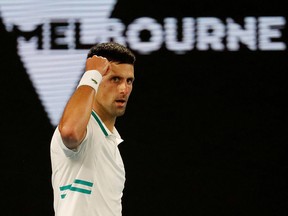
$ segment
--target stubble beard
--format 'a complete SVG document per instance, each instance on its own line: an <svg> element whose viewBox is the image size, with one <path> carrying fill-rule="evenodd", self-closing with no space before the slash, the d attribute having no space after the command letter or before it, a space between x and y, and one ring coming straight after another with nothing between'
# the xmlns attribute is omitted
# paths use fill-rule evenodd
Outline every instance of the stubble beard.
<svg viewBox="0 0 288 216"><path fill-rule="evenodd" d="M124 115L126 110L126 107L120 110L117 110L116 113L116 117L119 117Z"/></svg>

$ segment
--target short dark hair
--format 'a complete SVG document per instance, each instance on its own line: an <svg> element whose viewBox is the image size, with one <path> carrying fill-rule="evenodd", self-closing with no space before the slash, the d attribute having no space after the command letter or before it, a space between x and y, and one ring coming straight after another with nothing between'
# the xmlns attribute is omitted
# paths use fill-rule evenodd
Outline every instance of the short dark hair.
<svg viewBox="0 0 288 216"><path fill-rule="evenodd" d="M108 61L116 62L122 64L130 64L134 65L136 58L132 51L123 45L119 44L115 42L107 42L105 43L100 43L93 46L89 51L87 55L87 58L91 57L94 55L100 56L104 57L108 59Z"/></svg>

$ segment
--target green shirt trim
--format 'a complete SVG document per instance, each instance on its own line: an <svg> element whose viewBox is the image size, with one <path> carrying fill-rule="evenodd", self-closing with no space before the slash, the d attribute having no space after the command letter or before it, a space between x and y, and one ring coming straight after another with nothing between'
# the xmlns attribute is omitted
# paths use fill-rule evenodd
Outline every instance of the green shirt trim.
<svg viewBox="0 0 288 216"><path fill-rule="evenodd" d="M101 129L105 136L108 136L108 133L105 129L101 121L97 115L96 115L94 111L92 111L92 115L99 125Z"/></svg>

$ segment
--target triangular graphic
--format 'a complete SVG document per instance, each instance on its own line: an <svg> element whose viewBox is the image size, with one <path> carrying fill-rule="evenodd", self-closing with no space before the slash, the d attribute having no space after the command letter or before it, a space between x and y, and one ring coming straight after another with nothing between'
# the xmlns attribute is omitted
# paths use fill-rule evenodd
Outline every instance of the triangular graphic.
<svg viewBox="0 0 288 216"><path fill-rule="evenodd" d="M0 4L0 8L2 19L7 31L12 31L15 25L21 32L31 32L41 25L42 37L43 41L41 50L38 46L39 39L38 35L28 39L22 37L18 37L18 53L35 88L50 118L52 125L57 125L66 103L76 87L81 75L84 71L85 61L88 49L75 49L75 29L76 23L81 23L80 39L82 44L93 44L99 42L104 42L106 34L105 25L109 23L109 18L116 3L116 0L103 0L77 1L59 0L54 2L38 0L16 0L12 1L8 0L1 0ZM64 45L68 47L61 49L53 49L51 44L56 42L59 45ZM62 25L55 30L50 23L59 23ZM52 32L56 35L56 39L52 37Z"/></svg>

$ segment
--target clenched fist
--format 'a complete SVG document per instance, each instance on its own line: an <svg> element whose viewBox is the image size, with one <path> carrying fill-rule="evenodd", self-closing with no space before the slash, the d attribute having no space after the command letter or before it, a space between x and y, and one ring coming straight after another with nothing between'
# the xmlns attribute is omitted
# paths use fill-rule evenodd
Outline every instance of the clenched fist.
<svg viewBox="0 0 288 216"><path fill-rule="evenodd" d="M94 56L87 58L86 63L86 71L91 70L96 70L100 72L102 76L105 76L109 70L110 69L110 65L109 61L105 58L101 56L94 55Z"/></svg>

